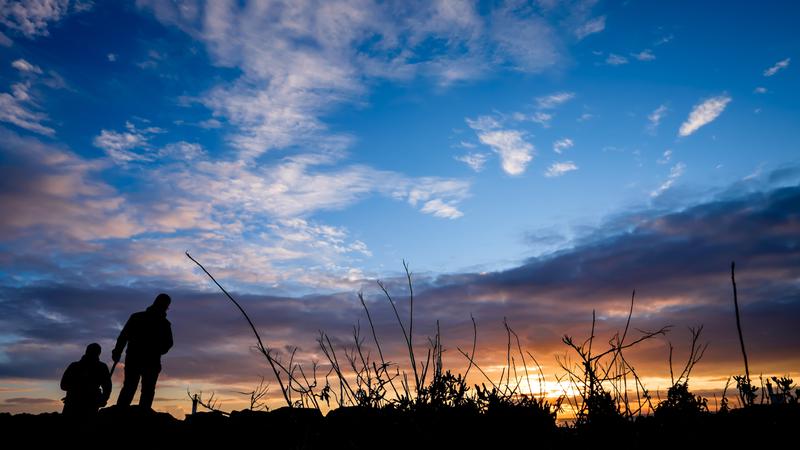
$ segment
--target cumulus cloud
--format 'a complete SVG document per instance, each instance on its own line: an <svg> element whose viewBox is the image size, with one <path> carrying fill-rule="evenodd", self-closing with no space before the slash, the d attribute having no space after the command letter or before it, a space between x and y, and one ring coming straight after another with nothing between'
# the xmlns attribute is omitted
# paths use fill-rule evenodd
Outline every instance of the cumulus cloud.
<svg viewBox="0 0 800 450"><path fill-rule="evenodd" d="M780 61L764 71L763 74L765 77L769 77L773 76L782 70L788 67L790 62L791 58L787 58Z"/></svg>
<svg viewBox="0 0 800 450"><path fill-rule="evenodd" d="M567 161L565 162L555 162L549 167L545 173L545 176L549 178L555 177L559 177L563 175L568 172L573 171L579 168L571 161Z"/></svg>
<svg viewBox="0 0 800 450"><path fill-rule="evenodd" d="M681 126L679 130L679 135L683 137L691 135L703 126L715 120L725 109L732 99L729 95L724 94L706 99L694 106L694 107L686 121Z"/></svg>

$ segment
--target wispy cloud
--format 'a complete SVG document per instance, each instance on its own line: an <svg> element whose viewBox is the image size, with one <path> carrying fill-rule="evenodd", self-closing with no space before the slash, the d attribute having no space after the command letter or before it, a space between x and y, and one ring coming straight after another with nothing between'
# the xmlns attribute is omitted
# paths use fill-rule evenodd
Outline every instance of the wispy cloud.
<svg viewBox="0 0 800 450"><path fill-rule="evenodd" d="M482 171L488 158L489 154L483 153L470 153L455 157L456 160L463 162L476 172Z"/></svg>
<svg viewBox="0 0 800 450"><path fill-rule="evenodd" d="M104 150L113 161L119 164L123 164L135 161L149 161L153 160L154 156L149 150L151 149L149 142L153 135L163 133L163 129L156 127L137 128L131 121L126 122L126 131L101 130L101 133L93 139L93 144L98 147ZM139 153L133 150L141 150Z"/></svg>
<svg viewBox="0 0 800 450"><path fill-rule="evenodd" d="M780 71L787 68L789 66L791 58L787 58L780 61L764 71L763 74L765 77L769 77L773 76Z"/></svg>
<svg viewBox="0 0 800 450"><path fill-rule="evenodd" d="M672 157L673 153L672 149L668 149L663 152L662 157L658 160L657 161L658 164L665 164L669 163Z"/></svg>
<svg viewBox="0 0 800 450"><path fill-rule="evenodd" d="M627 64L629 62L627 58L623 56L612 53L610 53L607 57L605 61L606 64L615 66Z"/></svg>
<svg viewBox="0 0 800 450"><path fill-rule="evenodd" d="M55 135L55 130L43 124L49 120L48 115L39 111L31 95L31 83L27 81L12 85L11 93L0 93L0 121L10 123L27 130L40 134L50 136Z"/></svg>
<svg viewBox="0 0 800 450"><path fill-rule="evenodd" d="M41 74L42 70L37 66L34 65L23 59L18 59L12 62L11 66L21 72L25 72L37 74Z"/></svg>
<svg viewBox="0 0 800 450"><path fill-rule="evenodd" d="M605 29L606 23L606 16L600 16L595 18L591 19L579 27L575 30L575 34L578 40L581 40L590 35L596 33L601 32Z"/></svg>
<svg viewBox="0 0 800 450"><path fill-rule="evenodd" d="M426 202L420 212L431 214L437 217L451 219L455 219L463 216L463 213L451 204L448 204L439 199L434 199Z"/></svg>
<svg viewBox="0 0 800 450"><path fill-rule="evenodd" d="M536 103L539 108L544 109L551 109L561 105L574 98L575 94L572 92L561 91L563 92L557 92L549 95L536 98Z"/></svg>
<svg viewBox="0 0 800 450"><path fill-rule="evenodd" d="M656 131L662 119L665 117L668 110L667 106L662 104L647 116L649 122L647 126L648 130L652 132Z"/></svg>
<svg viewBox="0 0 800 450"><path fill-rule="evenodd" d="M650 193L650 197L657 197L661 195L672 187L677 180L679 178L684 174L686 167L685 163L679 162L671 168L670 172L666 180L656 189Z"/></svg>
<svg viewBox="0 0 800 450"><path fill-rule="evenodd" d="M759 94L764 94L768 92L768 90L764 87L757 87L754 89L754 93Z"/></svg>
<svg viewBox="0 0 800 450"><path fill-rule="evenodd" d="M29 38L48 35L48 25L52 22L57 22L69 14L82 12L92 8L92 2L83 0L20 0L22 1L4 2L0 7L0 22L7 27L20 33Z"/></svg>
<svg viewBox="0 0 800 450"><path fill-rule="evenodd" d="M656 57L652 52L650 49L646 49L642 51L641 52L632 54L632 56L636 59L640 61L652 61L656 59Z"/></svg>
<svg viewBox="0 0 800 450"><path fill-rule="evenodd" d="M550 165L544 175L549 178L556 177L560 177L568 172L578 170L578 167L571 161L564 162L557 162Z"/></svg>
<svg viewBox="0 0 800 450"><path fill-rule="evenodd" d="M686 121L681 126L679 130L679 135L684 137L692 134L705 125L715 120L725 109L732 99L728 94L721 95L709 98L694 106Z"/></svg>
<svg viewBox="0 0 800 450"><path fill-rule="evenodd" d="M553 149L555 153L561 154L565 150L573 147L574 143L571 138L565 138L555 141L553 144Z"/></svg>

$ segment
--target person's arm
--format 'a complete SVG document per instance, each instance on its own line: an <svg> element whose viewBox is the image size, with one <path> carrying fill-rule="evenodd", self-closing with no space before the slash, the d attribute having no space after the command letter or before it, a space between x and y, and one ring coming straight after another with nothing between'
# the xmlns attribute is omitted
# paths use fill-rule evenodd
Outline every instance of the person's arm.
<svg viewBox="0 0 800 450"><path fill-rule="evenodd" d="M119 362L123 351L128 342L130 333L130 329L131 323L133 316L131 316L126 323L119 335L114 349L112 351L112 360L115 362Z"/></svg>
<svg viewBox="0 0 800 450"><path fill-rule="evenodd" d="M161 353L163 355L169 351L173 345L173 337L171 329L171 325L168 320L164 329L163 345Z"/></svg>
<svg viewBox="0 0 800 450"><path fill-rule="evenodd" d="M102 406L106 405L111 393L112 389L112 383L108 367L105 363L101 363L101 368L102 382L101 386L102 390Z"/></svg>
<svg viewBox="0 0 800 450"><path fill-rule="evenodd" d="M71 363L67 368L64 373L60 382L61 389L65 391L69 391L72 387L74 383L74 373L73 375L74 369L74 363Z"/></svg>

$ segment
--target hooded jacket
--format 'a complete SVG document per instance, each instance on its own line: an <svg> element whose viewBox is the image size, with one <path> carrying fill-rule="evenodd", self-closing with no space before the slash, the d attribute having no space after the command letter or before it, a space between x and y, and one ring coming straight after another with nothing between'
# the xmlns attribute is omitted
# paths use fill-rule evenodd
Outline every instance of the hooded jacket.
<svg viewBox="0 0 800 450"><path fill-rule="evenodd" d="M113 353L120 354L127 344L125 365L136 365L144 367L160 368L160 356L166 354L173 344L173 340L170 322L166 318L166 313L150 305L145 311L132 314L121 331Z"/></svg>

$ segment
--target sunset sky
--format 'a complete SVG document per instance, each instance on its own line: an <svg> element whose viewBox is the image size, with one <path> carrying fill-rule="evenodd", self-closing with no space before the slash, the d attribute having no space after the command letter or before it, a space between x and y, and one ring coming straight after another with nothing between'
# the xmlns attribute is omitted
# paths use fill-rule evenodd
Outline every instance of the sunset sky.
<svg viewBox="0 0 800 450"><path fill-rule="evenodd" d="M368 326L356 293L363 291L390 359L404 364L402 334L375 282L383 279L408 316L402 261L408 261L415 279L415 339L422 353L439 319L447 364L453 371L465 371L468 362L455 349L472 345L472 314L478 325L478 364L498 379L506 359L505 316L554 383L565 332L586 339L595 309L602 343L624 325L632 289L638 291L632 325L643 330L673 324L670 334L648 342L631 355L653 390L669 386L668 340L676 347L676 361L686 357L690 326L702 325L709 349L689 385L708 394L722 390L728 377L743 372L730 286L730 261L736 261L744 333L753 374L800 376L800 37L800 3L781 1L380 1L142 1L0 0L0 412L61 411L59 377L91 341L102 344L104 362L128 315L147 307L159 292L170 293L175 346L165 358L154 407L181 417L191 406L185 391L215 392L225 410L245 407L247 391L270 373L243 318L184 254L188 250L244 303L267 344L283 354L297 345L297 362L323 359L314 339L322 329L345 347L355 325ZM269 405L280 406L280 392L273 382ZM117 370L112 402L123 379Z"/></svg>

